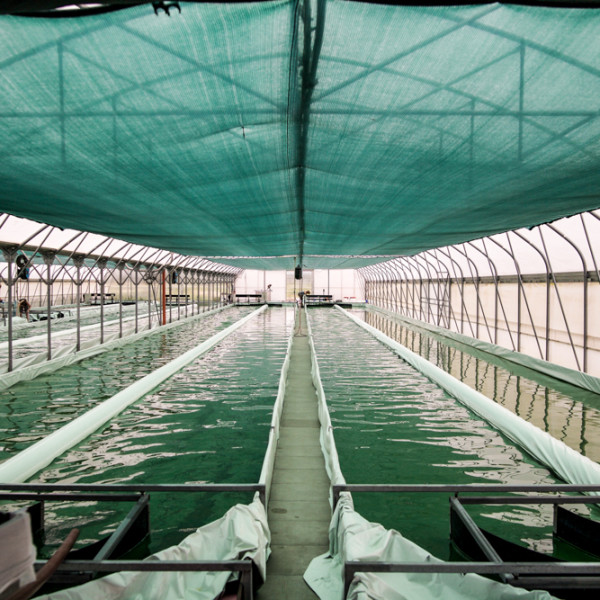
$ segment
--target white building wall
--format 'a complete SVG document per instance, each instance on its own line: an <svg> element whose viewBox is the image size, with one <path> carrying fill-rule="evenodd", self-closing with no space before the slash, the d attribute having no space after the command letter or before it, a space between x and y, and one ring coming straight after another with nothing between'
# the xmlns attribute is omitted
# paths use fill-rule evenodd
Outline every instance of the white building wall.
<svg viewBox="0 0 600 600"><path fill-rule="evenodd" d="M313 274L313 283L310 291L314 294L327 294L333 296L333 300L346 301L364 301L360 277L354 269L333 270L321 269L314 269ZM236 281L236 294L247 294L262 293L271 283L271 301L276 302L286 301L286 271L245 270L238 277Z"/></svg>

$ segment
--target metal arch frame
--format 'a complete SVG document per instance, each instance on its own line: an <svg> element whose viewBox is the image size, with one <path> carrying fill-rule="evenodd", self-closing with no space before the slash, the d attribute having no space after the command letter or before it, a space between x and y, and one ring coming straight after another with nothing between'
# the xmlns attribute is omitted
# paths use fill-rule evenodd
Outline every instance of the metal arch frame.
<svg viewBox="0 0 600 600"><path fill-rule="evenodd" d="M415 295L416 293L414 282L415 278L412 270L412 266L408 264L405 257L400 257L398 260L398 268L405 274L405 279L406 283L405 288L406 315L416 319L417 314L416 311L417 304Z"/></svg>
<svg viewBox="0 0 600 600"><path fill-rule="evenodd" d="M462 334L469 327L473 338L479 338L466 306L465 283L470 281L475 288L476 320L483 320L490 343L497 344L501 324L503 324L513 350L520 352L524 333L522 327L526 322L532 330L525 335L533 337L540 359L549 361L552 342L550 336L550 285L554 288L571 349L579 371L587 372L589 364L589 284L595 279L600 283L599 265L592 243L591 219L600 222L600 216L593 212L577 214L584 242L577 242L571 229L563 231L560 221L531 228L540 236L541 244L536 242L519 229L452 246L426 250L414 256L399 256L385 262L363 267L358 270L365 283L365 297L369 302L410 317L439 325L441 316L433 311L432 302L442 302L442 278L446 278L448 285L458 284L458 298L462 313L457 315L450 290L447 317L447 328L453 327ZM576 272L563 274L560 280L551 265L552 251L547 245L545 239L550 231L570 246L581 262L583 341L581 346L575 344L560 288L560 281L581 281ZM518 239L533 251L543 263L546 301L545 329L543 336L534 319L533 309L520 262L525 248L518 252L514 245ZM516 333L508 319L507 309L502 294L502 283L513 281L512 275L500 275L498 263L500 256L491 251L490 244L507 257L514 266L517 289L516 308L517 314ZM484 258L490 274L490 283L494 283L493 323L488 319L481 295L477 285L482 279L481 271L473 256L472 251ZM429 304L424 306L423 291L427 285ZM590 258L594 265L592 271L587 270ZM540 275L535 274L531 282L538 282ZM468 268L469 273L463 272L463 267Z"/></svg>
<svg viewBox="0 0 600 600"><path fill-rule="evenodd" d="M493 340L480 296L480 284L481 280L478 268L474 261L470 257L464 244L454 246L454 249L465 257L469 266L469 270L471 274L472 281L476 292L476 315L475 319L476 327L476 338L480 339L479 330L480 321L479 317L480 311L487 331L490 343L493 343ZM462 245L462 250L458 247ZM472 274L474 269L475 275Z"/></svg>
<svg viewBox="0 0 600 600"><path fill-rule="evenodd" d="M430 315L433 323L438 326L440 326L441 316L441 310L440 308L442 305L440 297L440 287L441 271L437 271L436 266L428 259L429 251L425 251L413 257L416 261L421 260L425 263L425 269L429 278L427 289L427 297L430 298L431 282L436 281L438 286L433 288L436 290L436 301L438 308L437 318L430 310ZM429 267L433 269L435 273L435 278L432 277Z"/></svg>
<svg viewBox="0 0 600 600"><path fill-rule="evenodd" d="M582 370L580 364L579 358L573 340L564 306L559 294L558 293L558 287L554 272L551 267L551 273L552 278L559 302L559 305L565 325L578 370ZM587 273L584 259L580 251L575 244L571 242L566 236L559 234L564 239L571 244L579 255L584 265L584 288L585 292L584 296L587 302ZM550 267L551 265L551 261L543 234L543 229L541 226L538 230L544 251ZM584 331L586 340L587 342L587 308L586 306L584 324L585 329ZM545 225L556 232L556 229L551 228L549 223ZM584 365L586 365L587 360L584 360Z"/></svg>
<svg viewBox="0 0 600 600"><path fill-rule="evenodd" d="M76 297L76 333L75 352L81 350L81 289L84 284L93 282L100 287L99 340L103 344L105 331L105 286L112 281L119 287L119 297L118 336L123 337L123 284L129 281L135 290L135 333L139 331L138 291L139 285L143 285L145 277L141 273L156 275L169 268L188 271L193 293L194 279L198 281L198 305L192 314L200 312L200 281L204 282L205 292L207 282L213 294L218 289L218 297L215 303L213 295L208 307L221 306L227 301L223 293L225 286L234 282L236 275L243 271L238 267L216 263L202 257L178 255L170 251L144 246L103 236L90 248L83 250L82 246L89 238L89 232L76 231L57 247L47 245L50 237L61 228L44 224L19 243L0 242L0 247L6 260L6 266L0 273L0 282L7 283L7 307L4 311L7 322L8 346L7 369L10 373L14 369L13 326L13 309L15 287L18 283L14 262L20 252L28 259L26 264L36 276L36 288L40 288L40 298L45 298L47 321L47 339L46 360L53 359L52 343L53 302L60 297L64 303L64 282L69 281L71 301ZM153 281L147 281L149 289L148 300L148 326L152 327L152 311ZM11 220L11 215L5 213L0 216L0 237L3 227ZM58 281L62 282L60 296L52 291L52 285ZM186 301L185 318L190 313ZM178 300L178 319L182 318ZM43 258L43 266L35 260L39 258ZM29 291L26 296L32 298Z"/></svg>
<svg viewBox="0 0 600 600"><path fill-rule="evenodd" d="M495 291L494 322L494 343L497 344L498 340L498 304L502 312L502 314L511 343L513 351L516 349L509 325L505 308L499 288L499 276L496 264L492 259L486 245L487 238L482 239L483 250L479 249L473 242L469 242L476 250L483 254L488 261L494 280Z"/></svg>
<svg viewBox="0 0 600 600"><path fill-rule="evenodd" d="M421 307L420 298L418 304L417 302L416 293L417 295L415 282L416 278L414 274L414 268L412 264L408 261L408 257L402 255L398 260L404 267L410 276L407 280L407 298L410 292L410 296L412 311L412 318L416 319L420 318L417 315L417 307ZM410 286L409 286L408 282L410 278ZM417 274L418 276L418 269ZM408 315L408 309L407 312Z"/></svg>
<svg viewBox="0 0 600 600"><path fill-rule="evenodd" d="M460 284L459 292L461 308L460 321L460 333L464 334L465 317L471 333L471 337L476 337L471 320L469 312L467 309L465 300L464 289L466 278L462 266L453 258L451 253L454 248L453 246L446 248L447 253L444 248L438 248L437 251L443 255L447 256L450 260L455 274L455 277ZM457 276L456 267L460 273L460 277Z"/></svg>
<svg viewBox="0 0 600 600"><path fill-rule="evenodd" d="M457 319L452 303L452 284L453 280L450 268L439 256L439 254L443 254L439 248L435 248L432 252L436 259L441 264L443 264L448 274L448 324L447 328L450 329L451 322L453 318L456 331L460 332L464 332L464 319L463 315L464 311L464 302L461 298L461 318L460 323ZM463 281L458 279L456 269L457 265L462 274L462 270L450 254L443 255L450 260L450 264L452 267L452 271L454 274L454 280L461 283L459 290L459 294L462 295L464 287Z"/></svg>
<svg viewBox="0 0 600 600"><path fill-rule="evenodd" d="M512 244L510 237L510 233L529 243L526 237L521 234L517 231L512 232L506 232L506 237L508 244L508 249L501 244L495 237L490 237L489 240L509 255L515 266L517 277L518 286L517 309L517 348L512 348L517 351L521 351L521 340L522 334L521 327L522 321L521 296L525 303L529 319L540 354L540 358L544 358L539 342L539 339L525 290L521 268ZM530 244L540 255L544 263L546 270L546 296L548 299L549 289L548 285L549 279L548 263L542 253L534 246ZM546 338L548 341L549 329L549 305L547 302L547 317ZM510 331L510 329L507 322L507 330ZM546 348L546 358L548 349Z"/></svg>
<svg viewBox="0 0 600 600"><path fill-rule="evenodd" d="M435 272L437 306L438 307L437 316L435 323L438 326L443 326L442 322L446 323L446 315L444 310L449 278L449 273L446 265L439 260L431 250L427 250L422 253L423 258L431 265ZM444 282L443 291L442 290L442 282Z"/></svg>

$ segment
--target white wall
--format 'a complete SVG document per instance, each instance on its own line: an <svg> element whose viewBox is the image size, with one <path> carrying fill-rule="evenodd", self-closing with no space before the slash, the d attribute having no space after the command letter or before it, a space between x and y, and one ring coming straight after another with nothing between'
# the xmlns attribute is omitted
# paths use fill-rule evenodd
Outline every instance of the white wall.
<svg viewBox="0 0 600 600"><path fill-rule="evenodd" d="M360 277L354 269L335 270L317 269L313 273L313 282L311 292L315 294L331 294L334 300L364 301ZM275 271L245 270L238 277L236 281L236 294L247 294L262 293L271 283L271 301L276 302L291 300L291 298L286 298L286 271Z"/></svg>

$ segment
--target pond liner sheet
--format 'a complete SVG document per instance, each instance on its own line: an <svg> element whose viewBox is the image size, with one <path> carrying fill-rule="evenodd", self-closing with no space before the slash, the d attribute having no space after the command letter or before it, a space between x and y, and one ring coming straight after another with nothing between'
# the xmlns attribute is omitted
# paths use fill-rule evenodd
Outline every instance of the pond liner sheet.
<svg viewBox="0 0 600 600"><path fill-rule="evenodd" d="M266 506L262 504L257 493L249 505L238 504L229 509L223 517L197 529L179 544L150 556L147 560L226 560L249 559L254 563L263 581L267 578L266 565L270 552L270 532L267 520ZM193 596L197 600L212 600L219 595L232 575L230 572L178 572L132 573L116 573L76 587L40 597L40 600L121 600L125 599L154 600L177 600ZM280 375L278 391L273 411L268 445L263 462L259 482L266 485L267 504L272 475L289 363L293 336L293 330L289 337L286 354ZM249 315L246 320L266 307Z"/></svg>
<svg viewBox="0 0 600 600"><path fill-rule="evenodd" d="M265 305L165 365L161 367L82 415L6 461L0 465L0 482L11 483L23 482L49 464L58 456L84 439L108 421L180 370L216 345L255 316L267 309Z"/></svg>
<svg viewBox="0 0 600 600"><path fill-rule="evenodd" d="M337 600L343 596L343 574L345 561L419 562L443 562L396 531L387 529L377 523L371 523L354 510L352 495L348 492L342 492L331 521L329 530L330 548L329 552L313 559L304 575L304 579L321 600ZM553 597L545 591L529 591L491 580L476 574L407 574L357 573L350 586L346 600L364 600L368 598L384 598L388 600L432 600L440 598L447 600L485 599L492 600L548 600ZM321 443L327 469L332 485L346 483L340 467L324 391L320 378L318 362L313 341L310 322L307 318L311 351L313 380L317 390L321 428ZM380 334L396 346L400 345L341 309L350 318L375 335ZM457 381L462 386L475 393L471 388ZM420 362L429 362L417 356ZM450 376L435 367L446 377Z"/></svg>

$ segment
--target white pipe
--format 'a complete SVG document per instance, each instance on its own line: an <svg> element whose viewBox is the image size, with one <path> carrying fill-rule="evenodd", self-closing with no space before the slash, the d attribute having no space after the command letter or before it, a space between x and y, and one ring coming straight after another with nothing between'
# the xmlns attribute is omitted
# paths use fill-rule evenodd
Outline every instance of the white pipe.
<svg viewBox="0 0 600 600"><path fill-rule="evenodd" d="M0 483L14 483L23 482L48 465L57 457L90 435L105 423L158 386L177 372L208 351L252 318L267 309L267 304L258 309L162 367L139 380L127 388L11 458L0 465Z"/></svg>

